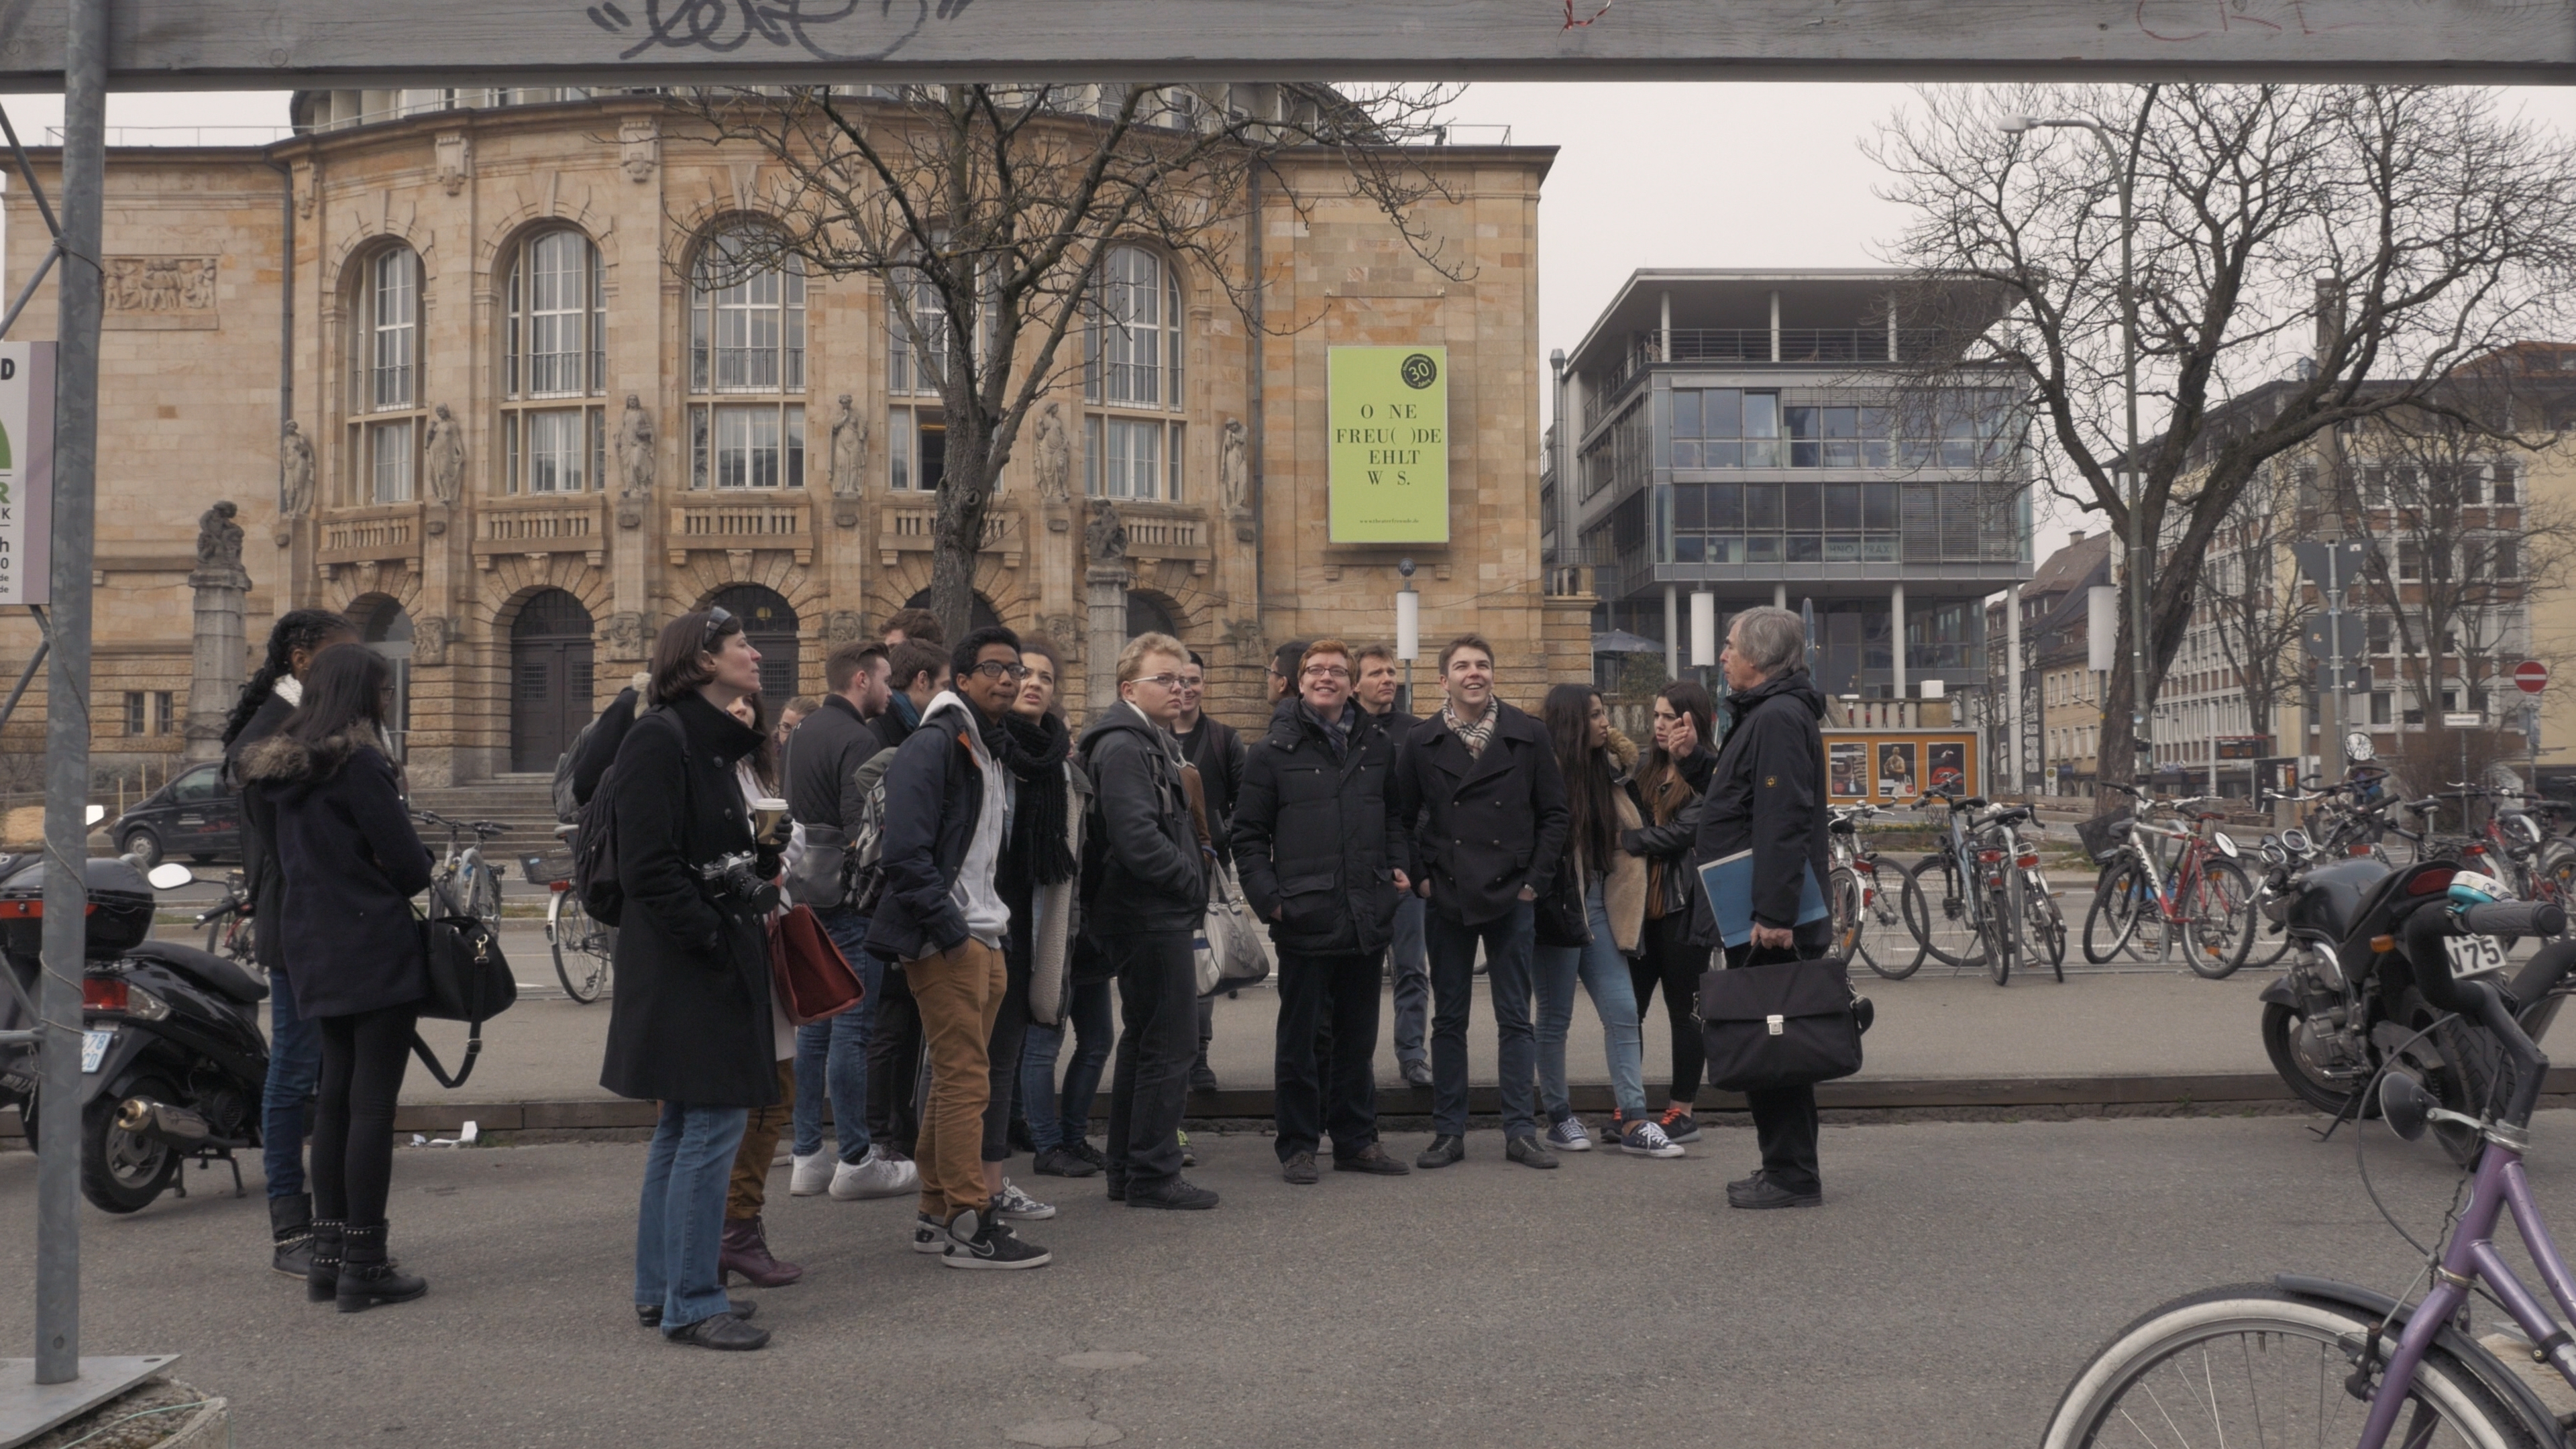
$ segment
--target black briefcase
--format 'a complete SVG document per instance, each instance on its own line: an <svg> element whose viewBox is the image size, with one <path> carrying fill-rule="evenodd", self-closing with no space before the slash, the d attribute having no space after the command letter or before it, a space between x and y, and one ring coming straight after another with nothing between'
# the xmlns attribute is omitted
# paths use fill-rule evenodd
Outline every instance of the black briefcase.
<svg viewBox="0 0 2576 1449"><path fill-rule="evenodd" d="M1852 1075L1862 1066L1863 1003L1851 990L1846 965L1829 959L1710 970L1700 978L1698 1007L1706 1055L1706 1081L1720 1090L1744 1092L1812 1084Z"/></svg>

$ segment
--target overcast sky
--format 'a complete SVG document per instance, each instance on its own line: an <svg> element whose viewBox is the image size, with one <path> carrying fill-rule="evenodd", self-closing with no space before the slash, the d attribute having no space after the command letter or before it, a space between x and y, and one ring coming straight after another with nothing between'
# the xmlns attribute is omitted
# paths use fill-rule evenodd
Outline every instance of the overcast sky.
<svg viewBox="0 0 2576 1449"><path fill-rule="evenodd" d="M1860 149L1879 122L1912 99L1905 86L1814 83L1590 84L1487 83L1474 86L1453 110L1461 124L1510 128L1513 143L1563 148L1544 187L1541 209L1541 357L1556 348L1572 349L1627 275L1640 267L1867 266L1886 262L1879 248L1902 225L1901 211L1873 195L1881 175ZM280 127L286 124L286 92L153 94L110 97L108 122L121 127ZM22 138L35 145L60 118L59 96L1 96ZM2576 138L2576 90L2529 88L2511 93L2515 102ZM2071 516L2042 529L2040 556L2062 541ZM124 144L201 139L179 133L156 138L137 131L113 138ZM255 132L203 134L204 141L268 139ZM1493 140L1481 129L1460 140Z"/></svg>

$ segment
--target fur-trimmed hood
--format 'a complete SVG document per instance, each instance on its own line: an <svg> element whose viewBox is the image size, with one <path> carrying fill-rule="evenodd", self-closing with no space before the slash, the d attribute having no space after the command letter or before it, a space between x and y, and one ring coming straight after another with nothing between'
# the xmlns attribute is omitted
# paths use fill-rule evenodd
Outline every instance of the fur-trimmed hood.
<svg viewBox="0 0 2576 1449"><path fill-rule="evenodd" d="M243 753L238 772L243 784L261 786L273 794L290 794L327 782L339 773L355 753L361 750L382 751L379 743L351 734L334 735L311 746L280 732L258 742Z"/></svg>

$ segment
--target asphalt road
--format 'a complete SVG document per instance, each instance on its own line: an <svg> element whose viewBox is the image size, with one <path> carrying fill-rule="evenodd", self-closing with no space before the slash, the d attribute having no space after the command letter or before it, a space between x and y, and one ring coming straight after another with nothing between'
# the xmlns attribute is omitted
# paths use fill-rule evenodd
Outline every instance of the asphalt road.
<svg viewBox="0 0 2576 1449"><path fill-rule="evenodd" d="M907 1251L908 1202L787 1199L773 1177L772 1242L810 1269L805 1284L759 1295L773 1349L742 1357L669 1347L632 1325L628 1271L638 1145L401 1152L392 1212L396 1253L434 1284L422 1303L341 1318L266 1270L260 1190L237 1202L192 1172L200 1195L117 1220L84 1209L86 1349L99 1354L184 1351L183 1377L234 1400L238 1445L997 1446L1013 1442L1260 1446L1856 1445L1972 1449L2031 1441L2062 1386L2104 1336L2150 1306L2202 1286L2300 1269L2399 1290L2418 1266L2359 1191L2349 1138L2318 1146L2306 1117L1829 1126L1824 1142L1828 1203L1820 1210L1747 1215L1722 1206L1721 1183L1753 1165L1749 1130L1713 1127L1691 1157L1667 1163L1594 1153L1550 1174L1505 1164L1496 1134L1475 1133L1463 1166L1395 1181L1331 1175L1312 1189L1281 1184L1264 1137L1203 1138L1197 1179L1227 1195L1211 1214L1134 1213L1078 1185L1037 1179L1063 1215L1025 1232L1058 1253L1055 1266L1018 1274L962 1274ZM2437 1152L2372 1131L2373 1172L2385 1198L2419 1236L2437 1224L2455 1181ZM2532 1176L2545 1207L2576 1207L2576 1113L2539 1118ZM0 1220L31 1245L33 1160L0 1154ZM31 1274L0 1275L0 1344L25 1344L32 1331Z"/></svg>

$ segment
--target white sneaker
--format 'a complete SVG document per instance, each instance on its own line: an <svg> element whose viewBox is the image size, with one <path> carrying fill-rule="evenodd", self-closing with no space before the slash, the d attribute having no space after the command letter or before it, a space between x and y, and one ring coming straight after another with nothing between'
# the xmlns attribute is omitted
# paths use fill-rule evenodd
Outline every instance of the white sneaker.
<svg viewBox="0 0 2576 1449"><path fill-rule="evenodd" d="M839 1163L834 1169L829 1188L830 1196L840 1201L894 1196L917 1190L919 1179L917 1166L911 1161L895 1161L886 1158L872 1145L867 1155L858 1163Z"/></svg>
<svg viewBox="0 0 2576 1449"><path fill-rule="evenodd" d="M1057 1210L1054 1206L1037 1201L1021 1190L1006 1176L999 1198L999 1216L1003 1218L1032 1221L1053 1218Z"/></svg>
<svg viewBox="0 0 2576 1449"><path fill-rule="evenodd" d="M809 1155L792 1155L790 1196L811 1196L823 1193L831 1181L837 1158L828 1148Z"/></svg>

